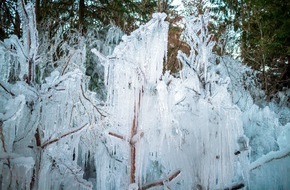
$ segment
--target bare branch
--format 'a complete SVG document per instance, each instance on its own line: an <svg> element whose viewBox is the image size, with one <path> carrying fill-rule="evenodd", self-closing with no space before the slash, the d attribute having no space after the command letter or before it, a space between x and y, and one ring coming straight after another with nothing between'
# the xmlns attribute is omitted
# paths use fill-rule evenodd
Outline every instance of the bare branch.
<svg viewBox="0 0 290 190"><path fill-rule="evenodd" d="M169 182L176 178L181 172L180 170L177 170L167 177L163 179L161 179L157 181L146 184L147 185L142 186L140 190L145 190L153 187L165 185L166 182Z"/></svg>
<svg viewBox="0 0 290 190"><path fill-rule="evenodd" d="M122 135L111 132L108 133L108 134L117 138L122 139L120 140L125 140L127 139L123 136Z"/></svg>
<svg viewBox="0 0 290 190"><path fill-rule="evenodd" d="M64 134L59 137L56 138L47 142L46 142L42 145L41 146L42 149L46 148L47 146L54 143L59 141L61 139L65 137L73 134L81 130L88 125L88 123L79 128Z"/></svg>
<svg viewBox="0 0 290 190"><path fill-rule="evenodd" d="M0 81L0 86L9 94L14 97L15 95L15 94L11 92L2 84L1 83Z"/></svg>

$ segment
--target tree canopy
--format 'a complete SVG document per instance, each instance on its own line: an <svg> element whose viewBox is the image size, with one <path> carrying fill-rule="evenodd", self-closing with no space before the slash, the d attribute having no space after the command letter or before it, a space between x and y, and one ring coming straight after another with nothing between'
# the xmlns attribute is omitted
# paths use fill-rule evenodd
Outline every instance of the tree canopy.
<svg viewBox="0 0 290 190"><path fill-rule="evenodd" d="M266 93L270 96L274 94L278 91L288 89L290 86L290 21L290 2L282 0L273 1L271 0L210 0L211 4L203 0L196 0L192 1L184 0L182 2L187 15L198 14L203 13L205 8L210 8L212 13L212 20L211 29L215 32L215 36L214 40L220 41L221 47L215 47L216 54L226 53L238 55L243 62L259 72L259 78ZM179 64L176 58L178 48L188 49L180 39L182 27L175 24L182 18L173 6L171 6L172 0L99 0L95 1L83 0L65 0L61 1L57 0L35 0L35 8L38 33L48 32L51 39L60 28L64 31L72 29L80 32L84 35L92 28L101 28L108 25L113 25L117 26L124 32L128 34L142 24L149 20L153 12L161 11L169 14L168 20L170 24L168 63L165 68L175 72L179 70ZM17 10L19 6L16 0L1 0L0 5L0 40L3 40L13 33L20 37L22 28ZM21 0L20 3L27 3L26 0ZM228 47L226 51L226 43Z"/></svg>
<svg viewBox="0 0 290 190"><path fill-rule="evenodd" d="M269 96L280 90L287 89L290 87L290 30L290 4L288 1L280 0L275 1L269 0L241 0L237 1L227 0L212 0L212 3L216 5L214 11L219 14L222 21L221 26L225 25L241 35L238 42L240 47L240 55L243 62L258 71L260 71L260 79L264 89Z"/></svg>

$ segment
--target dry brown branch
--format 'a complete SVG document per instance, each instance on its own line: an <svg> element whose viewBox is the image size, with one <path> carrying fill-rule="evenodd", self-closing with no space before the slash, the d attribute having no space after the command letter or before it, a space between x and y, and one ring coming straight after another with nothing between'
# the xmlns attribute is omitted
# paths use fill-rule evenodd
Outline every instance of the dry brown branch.
<svg viewBox="0 0 290 190"><path fill-rule="evenodd" d="M87 124L83 125L83 126L79 128L64 134L59 137L56 138L47 142L46 142L42 145L41 146L42 149L46 148L47 146L54 143L59 141L61 139L65 137L73 134L81 130L89 124Z"/></svg>
<svg viewBox="0 0 290 190"><path fill-rule="evenodd" d="M182 171L178 170L174 172L167 177L163 179L158 180L154 182L149 183L141 187L139 190L144 190L149 189L153 187L165 185L166 182L169 182L176 178L181 172Z"/></svg>
<svg viewBox="0 0 290 190"><path fill-rule="evenodd" d="M127 139L123 136L119 134L111 132L108 133L108 134L117 138L122 139L120 140L125 140Z"/></svg>

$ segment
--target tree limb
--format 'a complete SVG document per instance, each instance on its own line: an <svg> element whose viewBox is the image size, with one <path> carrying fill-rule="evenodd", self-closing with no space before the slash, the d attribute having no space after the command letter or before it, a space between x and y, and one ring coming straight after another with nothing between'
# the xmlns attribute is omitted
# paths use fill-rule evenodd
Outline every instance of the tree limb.
<svg viewBox="0 0 290 190"><path fill-rule="evenodd" d="M47 146L54 143L59 141L61 139L69 135L71 135L81 130L88 125L86 124L84 125L83 126L79 128L64 134L59 137L56 138L52 140L46 142L42 145L41 146L42 149L46 148Z"/></svg>
<svg viewBox="0 0 290 190"><path fill-rule="evenodd" d="M122 140L126 140L126 138L122 135L112 132L109 132L108 134L117 138L121 139Z"/></svg>
<svg viewBox="0 0 290 190"><path fill-rule="evenodd" d="M167 177L163 179L158 180L154 182L149 183L141 187L139 190L145 190L153 187L165 185L166 182L169 182L176 178L181 172L180 170L177 170Z"/></svg>
<svg viewBox="0 0 290 190"><path fill-rule="evenodd" d="M290 146L286 148L285 149L273 152L273 151L263 156L250 164L249 171L255 170L256 169L262 166L267 163L271 162L271 161L280 159L284 158L288 156L290 156Z"/></svg>
<svg viewBox="0 0 290 190"><path fill-rule="evenodd" d="M11 92L0 82L0 86L9 94L14 97L15 95L15 94Z"/></svg>

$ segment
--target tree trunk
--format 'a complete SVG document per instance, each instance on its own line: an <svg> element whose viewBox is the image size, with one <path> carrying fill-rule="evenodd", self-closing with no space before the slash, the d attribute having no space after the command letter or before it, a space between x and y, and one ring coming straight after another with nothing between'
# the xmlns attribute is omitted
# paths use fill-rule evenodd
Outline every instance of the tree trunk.
<svg viewBox="0 0 290 190"><path fill-rule="evenodd" d="M41 16L40 11L41 13L40 6L40 0L36 0L35 3L35 10L36 20L37 24L39 24L41 20Z"/></svg>
<svg viewBox="0 0 290 190"><path fill-rule="evenodd" d="M84 19L85 5L84 0L80 0L79 3L79 27L78 25L80 32L81 30L82 35L84 32Z"/></svg>

